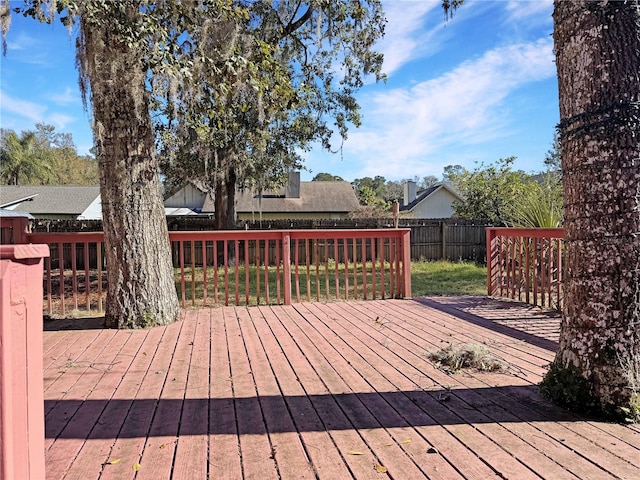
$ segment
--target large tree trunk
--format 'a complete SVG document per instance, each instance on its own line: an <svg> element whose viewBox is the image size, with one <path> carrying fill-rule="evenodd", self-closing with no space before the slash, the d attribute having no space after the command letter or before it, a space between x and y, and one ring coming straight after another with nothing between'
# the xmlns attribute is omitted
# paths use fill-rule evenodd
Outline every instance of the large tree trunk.
<svg viewBox="0 0 640 480"><path fill-rule="evenodd" d="M640 87L640 11L637 1L594 2L585 0L556 0L554 13L556 58L559 86L561 147L565 210L566 255L565 300L559 350L542 386L552 397L568 405L613 414L640 412L640 108L638 103Z"/></svg>
<svg viewBox="0 0 640 480"><path fill-rule="evenodd" d="M158 175L158 163L155 155L153 131L148 106L148 95L145 88L145 70L137 52L126 45L109 27L90 24L83 17L81 26L84 37L84 74L89 78L99 165L108 289L106 307L106 323L112 327L145 327L170 323L176 320L179 314L166 222ZM127 13L131 16L138 15L140 10L133 8Z"/></svg>
<svg viewBox="0 0 640 480"><path fill-rule="evenodd" d="M232 230L236 228L235 198L237 177L234 166L227 166L225 161L220 172L216 183L214 201L215 208L214 217L214 228L217 230Z"/></svg>

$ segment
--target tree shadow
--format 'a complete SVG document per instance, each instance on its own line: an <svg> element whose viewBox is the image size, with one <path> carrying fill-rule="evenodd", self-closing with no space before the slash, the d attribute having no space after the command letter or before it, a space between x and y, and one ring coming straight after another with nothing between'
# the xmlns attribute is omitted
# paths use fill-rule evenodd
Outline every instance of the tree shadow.
<svg viewBox="0 0 640 480"><path fill-rule="evenodd" d="M461 424L540 422L570 422L587 420L558 407L541 397L537 386L509 386L465 389L443 389L313 395L305 396L261 396L242 398L148 399L46 400L46 438L79 439L103 439L187 435L221 435L305 432L456 425Z"/></svg>
<svg viewBox="0 0 640 480"><path fill-rule="evenodd" d="M107 328L105 324L105 316L100 316L98 317L68 318L58 319L44 318L43 331L83 330L88 330L103 329Z"/></svg>
<svg viewBox="0 0 640 480"><path fill-rule="evenodd" d="M426 306L446 313L454 316L462 320L487 329L525 342L547 350L552 352L556 352L558 347L558 342L529 333L494 321L462 310L461 307L469 305L463 303L462 305L450 304L445 304L426 298L414 298L413 300Z"/></svg>

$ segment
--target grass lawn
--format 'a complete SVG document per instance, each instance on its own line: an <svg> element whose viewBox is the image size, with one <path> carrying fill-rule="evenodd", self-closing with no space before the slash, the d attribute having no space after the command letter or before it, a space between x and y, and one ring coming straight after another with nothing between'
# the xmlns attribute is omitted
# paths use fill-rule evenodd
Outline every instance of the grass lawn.
<svg viewBox="0 0 640 480"><path fill-rule="evenodd" d="M414 261L411 266L412 294L415 297L429 295L486 295L487 291L486 280L487 271L486 266L482 266L472 262L426 261Z"/></svg>

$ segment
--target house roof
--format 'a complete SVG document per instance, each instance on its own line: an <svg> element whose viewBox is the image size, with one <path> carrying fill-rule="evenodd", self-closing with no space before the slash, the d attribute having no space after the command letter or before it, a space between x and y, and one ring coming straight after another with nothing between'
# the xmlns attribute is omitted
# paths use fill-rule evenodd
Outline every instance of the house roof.
<svg viewBox="0 0 640 480"><path fill-rule="evenodd" d="M257 193L250 191L238 192L236 199L236 212L241 213L262 211L264 213L300 213L323 212L345 213L355 210L359 207L359 203L351 184L347 182L317 181L302 181L300 185L300 198L285 198L285 188L274 191L263 192L261 200ZM202 209L203 212L214 212L214 200L207 196Z"/></svg>
<svg viewBox="0 0 640 480"><path fill-rule="evenodd" d="M0 208L0 218L26 218L30 220L34 220L34 217L30 214L26 212L21 211L9 210L2 208Z"/></svg>
<svg viewBox="0 0 640 480"><path fill-rule="evenodd" d="M36 215L43 214L81 215L100 194L99 186L57 186L50 185L8 186L2 185L0 189L0 207L10 207L15 205L17 209Z"/></svg>
<svg viewBox="0 0 640 480"><path fill-rule="evenodd" d="M425 200L439 190L444 189L451 193L455 197L459 200L463 200L460 194L454 190L451 186L445 183L437 183L417 193L416 198L412 202L407 205L402 205L399 210L402 211L409 211L413 210L416 206Z"/></svg>

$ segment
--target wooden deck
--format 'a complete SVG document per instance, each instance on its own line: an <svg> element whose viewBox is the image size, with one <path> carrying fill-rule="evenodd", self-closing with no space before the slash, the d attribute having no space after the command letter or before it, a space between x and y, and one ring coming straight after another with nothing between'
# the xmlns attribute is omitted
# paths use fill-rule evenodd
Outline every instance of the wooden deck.
<svg viewBox="0 0 640 480"><path fill-rule="evenodd" d="M183 320L167 327L135 331L103 330L93 321L47 322L44 334L46 445L47 478L88 479L307 479L454 478L640 479L640 427L611 424L578 417L557 408L540 398L537 385L555 351L559 318L520 304L477 298L427 298L419 299L261 307L227 307L186 311ZM467 372L450 375L435 367L424 354L450 344L482 343L509 366L506 373Z"/></svg>

